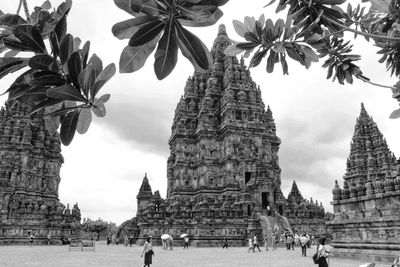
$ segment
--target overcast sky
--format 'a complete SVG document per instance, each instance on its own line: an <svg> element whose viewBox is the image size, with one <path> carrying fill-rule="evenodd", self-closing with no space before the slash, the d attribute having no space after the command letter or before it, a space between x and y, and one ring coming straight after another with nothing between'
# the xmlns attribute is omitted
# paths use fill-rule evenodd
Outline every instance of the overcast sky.
<svg viewBox="0 0 400 267"><path fill-rule="evenodd" d="M61 169L60 199L63 204L78 202L83 217L100 218L119 224L136 215L136 195L146 171L153 191L160 190L162 197L166 195L166 163L169 152L168 143L175 107L183 91L187 77L193 74L193 66L180 54L177 66L171 75L162 81L158 81L153 71L154 56L152 54L144 68L134 74L116 74L102 90L111 94L111 100L106 104L107 116L102 119L95 119L86 135L77 135L70 146L62 148L65 161ZM296 62L289 60L289 76L283 76L279 65L271 75L265 72L265 60L255 69L251 69L253 80L261 86L263 102L271 107L277 128L277 134L282 140L279 155L283 193L287 196L295 179L303 197L321 200L326 209L331 211L332 189L336 178L342 183L356 118L360 111L360 103L364 102L366 108L386 138L390 148L398 158L400 154L400 120L389 120L389 114L399 106L391 96L390 90L372 86L356 80L354 85L343 86L325 79L327 71L317 64L306 70ZM111 27L117 22L131 18L126 12L117 8L111 0L86 1L75 0L68 18L69 32L85 41L91 40L91 52L101 57L104 65L114 62L118 67L119 55L129 40L120 41L111 34ZM217 33L219 23L226 24L228 35L233 39L240 40L233 30L232 19L242 20L247 15L258 17L263 13L268 17L274 18L273 8L262 9L267 1L247 0L245 6L242 1L232 0L222 8L225 15L216 25L202 29L190 28L210 47ZM396 81L387 74L384 65L377 62L376 48L359 38L355 50L363 56L360 66L366 76L379 83L393 85ZM1 1L0 8L3 12L15 13L19 1ZM11 78L0 79L0 88L5 91L11 83ZM43 1L28 0L31 9ZM52 1L56 7L62 1Z"/></svg>

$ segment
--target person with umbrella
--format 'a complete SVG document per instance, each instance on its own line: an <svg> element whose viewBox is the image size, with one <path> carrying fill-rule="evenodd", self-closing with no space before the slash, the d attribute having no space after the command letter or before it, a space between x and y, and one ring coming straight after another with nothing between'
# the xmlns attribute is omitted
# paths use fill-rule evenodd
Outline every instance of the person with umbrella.
<svg viewBox="0 0 400 267"><path fill-rule="evenodd" d="M180 237L184 239L184 244L183 249L187 248L188 250L189 244L189 239L187 234L185 232L183 235L182 233Z"/></svg>
<svg viewBox="0 0 400 267"><path fill-rule="evenodd" d="M150 266L152 263L152 258L154 255L154 253L151 241L152 239L151 235L150 237L147 237L147 239L143 247L143 250L141 256L142 258L144 254L144 266L142 267L150 267Z"/></svg>
<svg viewBox="0 0 400 267"><path fill-rule="evenodd" d="M168 234L163 234L162 236L161 234L162 245L162 249L167 250L168 246L168 241L170 237L170 235Z"/></svg>

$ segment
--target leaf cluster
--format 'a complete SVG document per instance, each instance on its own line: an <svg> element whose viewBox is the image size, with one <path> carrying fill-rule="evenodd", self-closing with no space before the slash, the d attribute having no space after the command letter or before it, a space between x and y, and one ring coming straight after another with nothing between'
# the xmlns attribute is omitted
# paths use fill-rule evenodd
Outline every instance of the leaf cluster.
<svg viewBox="0 0 400 267"><path fill-rule="evenodd" d="M21 74L7 90L10 101L19 100L32 104L32 114L41 111L46 115L46 127L51 132L55 132L61 124L60 133L61 140L64 145L69 145L73 138L76 130L81 134L87 131L92 120L92 112L99 117L105 116L106 112L104 104L111 98L109 94L97 97L99 91L103 86L115 73L115 64L110 64L104 68L101 59L94 54L89 58L90 41L81 46L81 40L67 33L67 18L72 2L68 0L60 5L52 14L47 11L51 6L45 2L42 7L36 8L29 23L16 14L5 14L0 17L0 27L7 30L1 39L5 49L18 52L30 52L31 57L20 57L12 56L9 51L0 60L0 78L25 67L29 69ZM51 48L49 53L44 41L47 37Z"/></svg>
<svg viewBox="0 0 400 267"><path fill-rule="evenodd" d="M115 36L120 39L129 39L128 45L122 51L119 64L119 71L122 73L130 73L139 70L145 63L150 54L155 50L154 70L158 79L161 80L168 76L173 70L177 62L178 50L190 61L197 71L203 72L211 67L212 60L209 51L202 41L195 35L186 29L184 26L195 27L202 27L215 24L223 14L219 7L225 4L229 0L118 0L114 0L115 4L123 10L134 16L134 18L117 23L113 26L112 31Z"/></svg>

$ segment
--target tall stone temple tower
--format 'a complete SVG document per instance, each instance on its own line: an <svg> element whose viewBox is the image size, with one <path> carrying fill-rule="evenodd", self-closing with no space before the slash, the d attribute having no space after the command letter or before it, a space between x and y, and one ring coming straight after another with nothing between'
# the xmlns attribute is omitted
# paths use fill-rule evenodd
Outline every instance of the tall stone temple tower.
<svg viewBox="0 0 400 267"><path fill-rule="evenodd" d="M350 148L350 154L347 160L347 166L342 189L336 180L333 196L334 219L327 224L333 235L333 240L331 244L335 249L335 256L353 257L365 260L365 259L393 261L394 256L398 256L400 252L400 162L390 150L385 139L376 124L367 112L362 103L360 115L357 119L355 129Z"/></svg>
<svg viewBox="0 0 400 267"><path fill-rule="evenodd" d="M221 25L211 51L213 62L211 69L205 74L196 73L187 79L183 95L177 104L169 141L170 153L167 163L167 198L162 200L158 191L153 195L146 175L137 197L138 203L138 211L135 219L140 232L139 238L149 235L156 236L167 233L177 237L181 233L188 233L196 246L210 246L218 244L225 235L230 239L232 245L244 245L249 235L259 235L261 239L276 223L282 230L291 228L284 216L286 200L281 191L281 171L278 160L278 152L281 141L276 134L276 128L271 109L265 106L261 97L261 90L252 79L248 69L244 64L244 59L224 55L224 50L231 42L226 33L225 26Z"/></svg>
<svg viewBox="0 0 400 267"><path fill-rule="evenodd" d="M77 204L73 206L72 210L59 202L58 193L60 178L60 168L63 161L60 140L57 133L51 135L45 128L43 114L29 115L31 107L21 102L7 102L0 112L0 244L13 244L26 242L28 235L33 233L37 243L47 242L46 236L49 232L53 239L59 241L63 235L66 238L75 237L79 234L80 224L80 211Z"/></svg>

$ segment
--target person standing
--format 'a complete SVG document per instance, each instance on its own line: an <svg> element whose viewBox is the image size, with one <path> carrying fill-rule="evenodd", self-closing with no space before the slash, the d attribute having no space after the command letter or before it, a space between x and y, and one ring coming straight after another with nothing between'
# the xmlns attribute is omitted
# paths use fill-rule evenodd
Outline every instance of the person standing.
<svg viewBox="0 0 400 267"><path fill-rule="evenodd" d="M51 245L51 235L49 231L48 230L47 237L47 244L50 245Z"/></svg>
<svg viewBox="0 0 400 267"><path fill-rule="evenodd" d="M299 237L302 252L302 256L305 256L306 258L307 243L308 241L305 235L303 235L305 234L301 235L300 239Z"/></svg>
<svg viewBox="0 0 400 267"><path fill-rule="evenodd" d="M277 244L279 241L279 236L277 232L274 232L272 238L273 251L274 250L278 249L277 248Z"/></svg>
<svg viewBox="0 0 400 267"><path fill-rule="evenodd" d="M150 267L150 266L152 263L152 258L154 255L153 247L151 242L152 240L151 236L150 238L149 236L144 244L143 249L141 256L142 258L144 254L144 266L142 267Z"/></svg>
<svg viewBox="0 0 400 267"><path fill-rule="evenodd" d="M29 239L29 243L28 243L31 247L33 245L34 241L34 234L32 234L34 233L30 234ZM29 235L29 232L28 233Z"/></svg>
<svg viewBox="0 0 400 267"><path fill-rule="evenodd" d="M328 257L331 255L329 251L325 247L326 239L327 238L323 237L319 240L319 244L317 246L317 251L319 263L318 261L318 267L327 267L329 266L328 261Z"/></svg>
<svg viewBox="0 0 400 267"><path fill-rule="evenodd" d="M223 244L222 248L224 249L224 248L228 249L228 241L226 235L225 235L223 240Z"/></svg>
<svg viewBox="0 0 400 267"><path fill-rule="evenodd" d="M250 237L248 241L249 243L248 254L250 251L251 250L252 250L254 254L254 252L255 252L253 244L253 238Z"/></svg>
<svg viewBox="0 0 400 267"><path fill-rule="evenodd" d="M129 243L128 239L129 241L127 234L125 234L124 237L124 246L127 247L128 245L128 241Z"/></svg>
<svg viewBox="0 0 400 267"><path fill-rule="evenodd" d="M169 239L169 250L173 250L173 239L172 234Z"/></svg>
<svg viewBox="0 0 400 267"><path fill-rule="evenodd" d="M186 249L184 248L188 249L189 245L189 240L188 236L185 236L184 239L184 245L183 249Z"/></svg>
<svg viewBox="0 0 400 267"><path fill-rule="evenodd" d="M133 241L134 237L133 239L133 234L130 234L129 239L129 243L131 248L132 247Z"/></svg>
<svg viewBox="0 0 400 267"><path fill-rule="evenodd" d="M260 253L261 251L259 247L257 235L254 235L253 239L254 241L253 247L253 251L255 251L256 246L257 247Z"/></svg>
<svg viewBox="0 0 400 267"><path fill-rule="evenodd" d="M271 234L266 234L264 238L264 244L267 252L268 250L269 252L269 245L270 237L269 239L270 235Z"/></svg>

